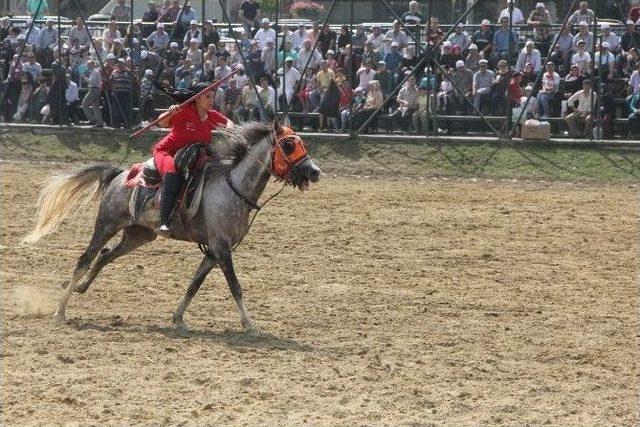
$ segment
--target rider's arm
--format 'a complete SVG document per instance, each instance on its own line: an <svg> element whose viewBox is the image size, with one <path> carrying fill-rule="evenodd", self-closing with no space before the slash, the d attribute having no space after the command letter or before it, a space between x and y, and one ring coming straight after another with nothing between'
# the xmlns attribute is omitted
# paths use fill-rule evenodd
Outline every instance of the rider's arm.
<svg viewBox="0 0 640 427"><path fill-rule="evenodd" d="M178 111L178 105L173 105L169 107L168 111L167 111L160 116L159 119L158 124L157 122L158 127L168 128L171 127L170 122L171 117Z"/></svg>

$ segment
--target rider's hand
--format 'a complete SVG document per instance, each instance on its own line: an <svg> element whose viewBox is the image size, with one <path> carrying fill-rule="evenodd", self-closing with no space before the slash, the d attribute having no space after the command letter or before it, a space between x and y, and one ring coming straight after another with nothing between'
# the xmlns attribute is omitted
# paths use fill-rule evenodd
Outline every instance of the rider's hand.
<svg viewBox="0 0 640 427"><path fill-rule="evenodd" d="M168 114L166 115L171 116L177 113L178 109L179 109L179 105L172 105L168 108L167 113Z"/></svg>

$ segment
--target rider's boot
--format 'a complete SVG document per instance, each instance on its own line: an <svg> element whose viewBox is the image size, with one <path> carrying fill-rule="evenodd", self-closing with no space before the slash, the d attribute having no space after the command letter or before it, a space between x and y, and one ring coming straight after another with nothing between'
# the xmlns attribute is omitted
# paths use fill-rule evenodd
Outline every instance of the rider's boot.
<svg viewBox="0 0 640 427"><path fill-rule="evenodd" d="M160 224L158 231L160 234L169 235L171 234L171 226L173 210L183 181L182 177L176 173L165 173L164 178L163 187L161 196L160 217Z"/></svg>

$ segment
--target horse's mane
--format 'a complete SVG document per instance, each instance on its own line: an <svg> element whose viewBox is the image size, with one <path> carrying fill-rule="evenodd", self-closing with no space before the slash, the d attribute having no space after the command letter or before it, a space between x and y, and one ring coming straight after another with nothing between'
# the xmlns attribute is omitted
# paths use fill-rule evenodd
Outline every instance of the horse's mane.
<svg viewBox="0 0 640 427"><path fill-rule="evenodd" d="M258 122L249 122L244 124L235 126L222 130L222 142L216 145L215 149L222 160L211 165L210 172L217 176L225 173L234 167L245 158L251 147L273 132L273 126Z"/></svg>

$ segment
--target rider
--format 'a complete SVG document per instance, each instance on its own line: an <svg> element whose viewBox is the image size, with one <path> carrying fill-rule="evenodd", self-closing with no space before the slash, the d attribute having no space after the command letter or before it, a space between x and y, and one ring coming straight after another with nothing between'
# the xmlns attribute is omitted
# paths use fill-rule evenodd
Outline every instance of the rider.
<svg viewBox="0 0 640 427"><path fill-rule="evenodd" d="M191 144L211 141L211 131L217 128L233 126L233 122L212 107L216 91L210 90L179 110L177 105L173 105L160 117L159 126L171 129L169 133L153 146L153 155L157 169L163 178L163 191L161 196L160 217L160 225L158 231L165 234L170 233L171 218L173 209L184 179L174 164L174 155L181 149ZM204 83L197 83L184 90L178 91L164 86L160 88L177 102L182 103L209 86Z"/></svg>

